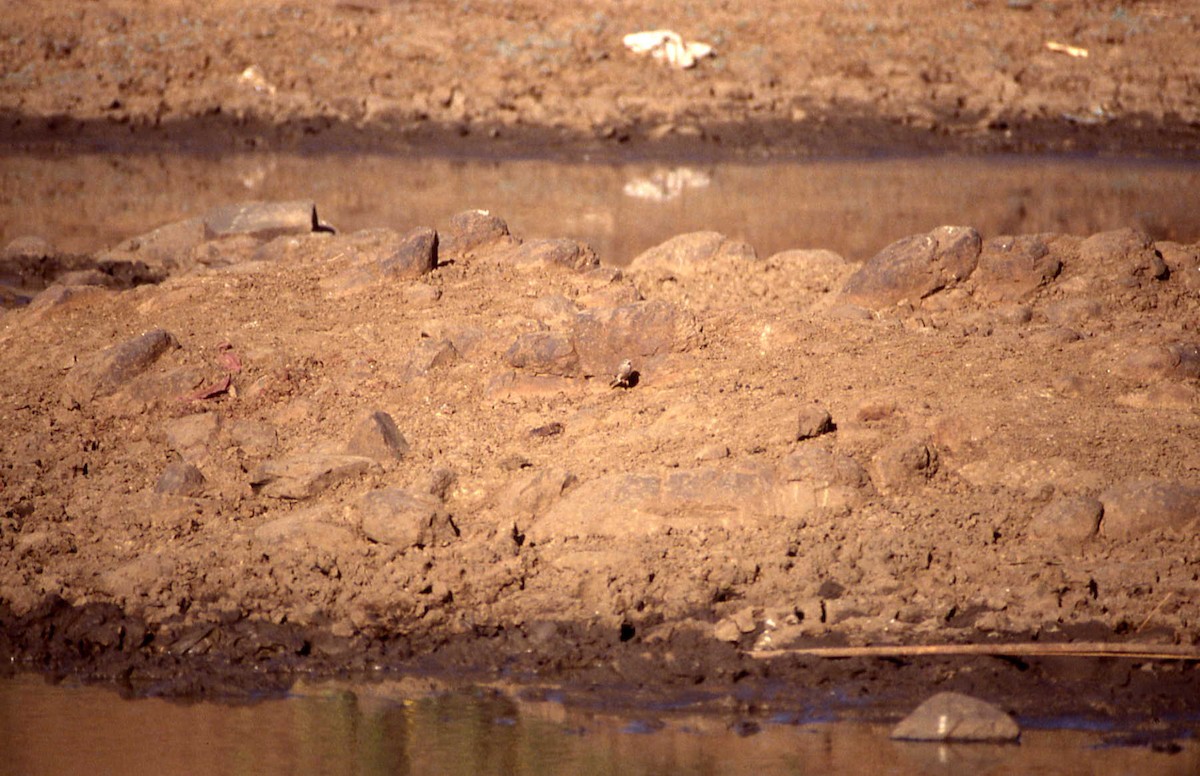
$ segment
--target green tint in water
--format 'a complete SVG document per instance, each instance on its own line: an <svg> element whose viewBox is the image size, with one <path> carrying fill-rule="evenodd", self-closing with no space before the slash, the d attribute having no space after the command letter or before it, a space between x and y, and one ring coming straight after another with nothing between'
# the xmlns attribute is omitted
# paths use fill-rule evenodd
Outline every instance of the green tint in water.
<svg viewBox="0 0 1200 776"><path fill-rule="evenodd" d="M490 690L426 696L402 682L338 687L318 685L287 699L233 706L210 703L178 704L155 699L128 701L103 688L54 686L33 675L0 680L0 774L294 774L562 774L632 776L643 774L910 774L947 773L1108 775L1140 773L1191 775L1200 772L1200 747L1190 740L1174 756L1140 748L1103 748L1101 733L1074 731L1027 731L1020 745L942 745L891 742L887 726L846 723L799 725L761 723L761 733L743 737L729 729L729 720L708 715L669 714L648 725L636 714L571 708L548 702L520 702Z"/></svg>

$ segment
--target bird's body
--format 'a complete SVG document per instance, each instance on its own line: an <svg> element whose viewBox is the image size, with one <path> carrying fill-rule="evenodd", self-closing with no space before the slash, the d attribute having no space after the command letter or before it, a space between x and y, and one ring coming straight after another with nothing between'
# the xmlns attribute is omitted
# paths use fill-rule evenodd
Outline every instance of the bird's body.
<svg viewBox="0 0 1200 776"><path fill-rule="evenodd" d="M627 388L631 387L635 372L631 359L624 359L619 366L610 384L610 388Z"/></svg>

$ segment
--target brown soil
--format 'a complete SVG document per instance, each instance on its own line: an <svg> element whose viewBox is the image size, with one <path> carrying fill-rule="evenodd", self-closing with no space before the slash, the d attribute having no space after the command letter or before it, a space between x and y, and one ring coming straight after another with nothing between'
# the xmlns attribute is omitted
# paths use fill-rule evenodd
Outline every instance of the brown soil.
<svg viewBox="0 0 1200 776"><path fill-rule="evenodd" d="M144 3L107 0L95 3L11 8L0 22L1 113L8 144L200 147L434 147L471 153L564 154L728 152L753 156L926 149L1094 151L1194 156L1200 146L1199 7L1190 2L1004 2L1000 0L922 0L907 3L774 0L685 7L673 2L397 2L366 0L291 3L272 0ZM715 46L716 56L689 70L671 69L625 51L624 34L666 27ZM1072 56L1047 44L1077 47L1088 56Z"/></svg>
<svg viewBox="0 0 1200 776"><path fill-rule="evenodd" d="M937 688L976 692L1023 714L1195 715L1200 679L1192 661L920 658L826 660L765 652L804 645L1088 640L1185 646L1200 643L1196 526L1200 502L1200 249L1134 232L1006 237L950 229L901 243L863 264L820 250L756 257L750 245L691 234L618 270L597 265L586 245L508 237L499 219L449 214L412 234L310 232L302 221L258 232L218 212L79 257L27 239L5 249L6 309L1 318L0 651L33 666L123 681L134 691L203 695L285 686L294 673L406 668L474 670L622 692L720 697L762 709L877 703L884 715ZM1030 148L1048 126L1051 147L1186 153L1197 149L1196 16L1161 4L931 3L892 4L734 3L681 17L653 5L472 4L460 17L442 4L138 4L107 2L61 11L10 10L4 21L4 105L17 142L43 143L67 126L109 143L122 123L147 144L174 122L224 144L249 127L335 138L361 131L404 144L427 133L444 147L448 125L483 148L489 135L549 138L574 152L645 137L755 150L776 129L783 153L804 153L812 135L853 124L870 145L934 137L938 146ZM631 57L618 46L623 31L667 25L717 45L719 57L680 73ZM1044 49L1047 39L1089 48L1086 60ZM609 385L622 357L633 359L633 378ZM237 81L254 64L270 87Z"/></svg>

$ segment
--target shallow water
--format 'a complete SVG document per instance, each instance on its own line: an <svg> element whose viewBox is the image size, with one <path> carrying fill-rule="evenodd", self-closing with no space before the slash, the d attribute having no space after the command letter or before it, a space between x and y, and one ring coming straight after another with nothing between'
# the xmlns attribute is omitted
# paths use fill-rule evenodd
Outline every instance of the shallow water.
<svg viewBox="0 0 1200 776"><path fill-rule="evenodd" d="M622 265L647 248L682 232L710 228L751 243L762 257L790 248L829 248L855 260L864 260L895 239L946 224L973 225L986 236L1053 231L1085 235L1128 226L1143 228L1158 240L1200 241L1200 164L1053 158L915 158L819 161L768 165L710 164L571 164L533 160L493 161L371 155L319 156L252 154L216 158L191 155L81 155L58 157L11 155L0 157L0 245L28 233L50 238L62 251L86 253L166 223L199 214L216 205L251 199L314 199L323 218L343 230L385 226L403 230L420 225L442 226L453 213L469 208L488 209L507 219L514 233L525 238L571 236L589 241L607 264Z"/></svg>
<svg viewBox="0 0 1200 776"><path fill-rule="evenodd" d="M1192 774L1200 772L1200 745L1187 739L1175 755L1144 748L1106 746L1110 734L1093 730L1026 730L1019 745L946 745L891 742L888 725L759 721L760 731L747 736L730 729L730 720L711 715L621 713L566 707L558 703L517 701L507 694L484 690L429 695L409 681L301 688L288 698L241 705L171 703L160 699L122 700L115 692L100 687L56 686L29 674L0 680L0 774L272 774L295 773L368 774L715 774L963 774Z"/></svg>

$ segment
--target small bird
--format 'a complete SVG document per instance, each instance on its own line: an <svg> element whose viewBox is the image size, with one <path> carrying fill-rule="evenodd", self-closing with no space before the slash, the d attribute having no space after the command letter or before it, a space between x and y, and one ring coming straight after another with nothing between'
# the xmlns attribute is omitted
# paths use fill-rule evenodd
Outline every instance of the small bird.
<svg viewBox="0 0 1200 776"><path fill-rule="evenodd" d="M610 388L627 388L631 387L636 374L631 360L627 358L623 360L619 366L615 375L610 383Z"/></svg>

